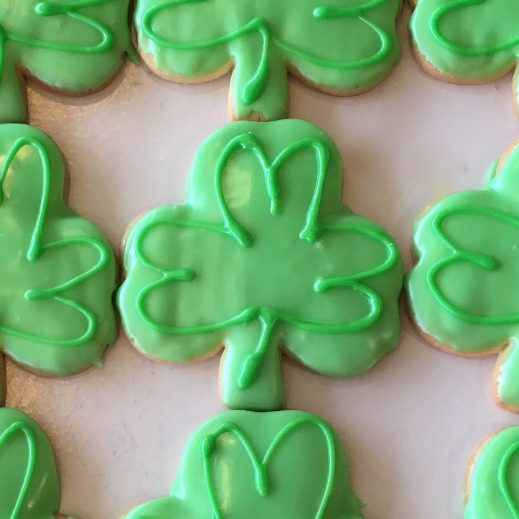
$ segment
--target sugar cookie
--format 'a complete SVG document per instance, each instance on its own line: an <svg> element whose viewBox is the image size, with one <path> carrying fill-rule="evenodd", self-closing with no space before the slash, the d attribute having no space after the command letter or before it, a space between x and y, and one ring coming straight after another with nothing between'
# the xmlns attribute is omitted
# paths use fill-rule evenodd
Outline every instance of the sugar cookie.
<svg viewBox="0 0 519 519"><path fill-rule="evenodd" d="M398 302L403 273L398 251L391 237L378 225L356 215L342 203L342 165L339 153L331 138L315 126L303 120L286 120L267 123L249 122L232 123L212 134L199 149L188 181L187 202L182 206L166 206L151 211L133 225L126 238L124 261L127 276L117 297L125 332L137 348L149 357L174 362L202 359L216 354L225 345L221 369L222 398L227 406L237 409L265 410L279 408L285 399L280 366L280 351L284 351L312 370L331 376L353 376L363 373L398 344L400 328Z"/></svg>
<svg viewBox="0 0 519 519"><path fill-rule="evenodd" d="M350 476L342 445L329 425L319 417L299 411L260 413L232 411L213 418L195 433L188 444L178 475L169 497L158 499L139 506L124 517L128 519L179 519L242 517L249 519L267 518L330 519L362 519L361 506L350 488Z"/></svg>
<svg viewBox="0 0 519 519"><path fill-rule="evenodd" d="M519 60L519 11L516 0L418 0L410 25L416 54L426 71L435 76L457 83L480 83L493 80L506 74L517 67ZM519 111L519 87L516 73L514 84L514 96Z"/></svg>
<svg viewBox="0 0 519 519"><path fill-rule="evenodd" d="M412 314L418 327L433 345L460 355L486 355L500 352L495 375L495 392L497 403L508 409L519 412L519 306L515 289L519 282L519 142L504 158L499 165L494 164L484 189L460 192L446 197L431 207L418 221L415 228L414 243L418 261L409 274L407 286Z"/></svg>
<svg viewBox="0 0 519 519"><path fill-rule="evenodd" d="M58 515L60 504L60 487L53 452L48 439L38 424L25 414L14 409L0 408L0 517L4 519L67 519L63 516Z"/></svg>
<svg viewBox="0 0 519 519"><path fill-rule="evenodd" d="M71 95L87 94L105 86L120 68L124 53L131 49L128 21L128 0L0 0L0 122L24 122L27 118L26 98L24 85L26 78L33 78L50 89Z"/></svg>
<svg viewBox="0 0 519 519"><path fill-rule="evenodd" d="M6 391L7 384L6 379L6 373L5 360L4 356L0 352L0 407L1 407L5 405Z"/></svg>
<svg viewBox="0 0 519 519"><path fill-rule="evenodd" d="M485 439L478 447L469 464L466 475L466 504L465 519L487 519L491 518L508 519L516 519L519 515L519 481L517 476L519 472L519 427L515 426L503 430Z"/></svg>
<svg viewBox="0 0 519 519"><path fill-rule="evenodd" d="M395 24L401 0L365 0L348 5L312 0L241 0L237 2L233 0L137 0L135 24L140 52L144 60L155 73L164 78L185 83L205 82L224 75L233 69L229 102L229 110L233 119L270 120L286 117L288 113L288 93L287 70L318 90L335 95L354 95L372 88L388 74L400 57L400 49Z"/></svg>
<svg viewBox="0 0 519 519"><path fill-rule="evenodd" d="M74 374L100 362L105 348L115 340L116 325L111 296L115 287L115 262L113 253L105 238L92 223L80 217L64 204L63 197L64 166L62 157L53 141L41 131L30 126L15 124L0 125L0 287L0 350L13 360L31 370L43 374L62 376Z"/></svg>

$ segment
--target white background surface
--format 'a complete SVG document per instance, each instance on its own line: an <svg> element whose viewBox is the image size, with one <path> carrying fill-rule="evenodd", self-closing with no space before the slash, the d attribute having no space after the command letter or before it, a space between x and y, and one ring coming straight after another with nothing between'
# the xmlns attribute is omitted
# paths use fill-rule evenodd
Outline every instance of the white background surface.
<svg viewBox="0 0 519 519"><path fill-rule="evenodd" d="M484 434L519 421L519 417L495 408L491 398L491 377L495 358L468 360L452 357L427 346L416 334L402 310L404 332L400 348L363 377L348 380L328 379L285 360L287 406L315 412L331 422L344 442L351 462L354 490L366 504L365 519L461 519L463 515L462 485L465 466L472 448ZM307 118L324 128L336 140L345 161L345 201L356 211L383 224L397 240L407 270L410 265L410 240L413 219L432 201L456 190L480 187L487 168L519 134L519 122L513 110L511 76L482 87L460 87L438 82L423 74L408 50L407 11L401 23L403 60L382 86L360 97L339 99L319 94L292 80L292 117ZM8 365L8 404L28 412L44 426L57 452L63 490L63 511L87 519L115 519L141 501L166 495L174 478L184 444L192 431L208 418L223 410L217 390L218 358L191 367L163 365L140 356L122 335L106 358L105 367L68 380L45 380ZM126 226L135 216L163 203L182 203L186 174L198 145L209 133L227 122L228 78L200 86L180 86L157 79L143 68L129 64L119 78L102 94L84 99L66 100L42 92L30 91L31 121L54 137L69 162L71 206L101 227L117 251Z"/></svg>

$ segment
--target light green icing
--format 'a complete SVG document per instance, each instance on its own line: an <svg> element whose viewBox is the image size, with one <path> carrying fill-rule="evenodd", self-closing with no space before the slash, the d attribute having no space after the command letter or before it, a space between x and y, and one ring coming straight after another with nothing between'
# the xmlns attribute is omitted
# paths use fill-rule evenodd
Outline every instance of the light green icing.
<svg viewBox="0 0 519 519"><path fill-rule="evenodd" d="M124 519L199 519L203 518L226 519L293 518L304 519L363 519L359 503L350 489L349 473L343 449L330 426L319 417L299 411L260 413L244 411L233 411L214 417L194 434L189 442L176 480L169 497L155 500L141 505L126 515Z"/></svg>
<svg viewBox="0 0 519 519"><path fill-rule="evenodd" d="M511 348L504 354L497 380L497 395L500 401L510 406L519 407L519 361L515 345L519 335L519 306L516 295L519 285L519 145L516 145L498 172L493 167L485 189L460 192L445 198L433 206L416 224L414 241L418 262L408 275L407 287L413 315L419 327L436 343L440 343L459 353L481 353L511 344Z"/></svg>
<svg viewBox="0 0 519 519"><path fill-rule="evenodd" d="M81 218L63 203L64 161L56 146L48 136L33 127L15 124L0 125L0 285L2 289L0 297L0 348L15 361L35 371L62 376L76 373L100 362L104 349L115 340L116 327L111 298L115 283L115 263L112 251L106 240L93 224Z"/></svg>
<svg viewBox="0 0 519 519"><path fill-rule="evenodd" d="M59 510L60 502L60 488L52 449L46 436L38 424L22 412L13 409L1 408L0 413L0 518L5 519L54 519Z"/></svg>
<svg viewBox="0 0 519 519"><path fill-rule="evenodd" d="M269 120L283 118L288 114L287 66L319 89L345 93L357 93L370 88L387 75L401 55L395 26L400 0L342 0L331 5L318 0L239 0L138 0L135 15L135 23L140 51L148 63L162 75L182 81L202 81L216 77L226 72L229 66L234 66L230 98L233 115L237 119L258 118Z"/></svg>
<svg viewBox="0 0 519 519"><path fill-rule="evenodd" d="M156 208L132 225L125 246L126 279L119 293L118 302L126 332L137 348L148 356L173 362L187 361L214 354L225 344L221 373L222 395L227 406L240 409L275 409L284 403L279 354L281 347L306 366L321 373L334 376L353 376L364 372L395 347L400 336L397 302L402 280L401 262L394 242L378 225L355 215L342 204L342 163L334 143L323 131L303 120L289 120L266 123L233 123L210 135L198 152L188 182L186 205Z"/></svg>
<svg viewBox="0 0 519 519"><path fill-rule="evenodd" d="M493 78L502 75L514 67L519 60L519 11L516 0L419 0L410 22L414 43L420 55L437 71L450 78L470 82L476 82ZM519 93L517 99L519 104Z"/></svg>
<svg viewBox="0 0 519 519"><path fill-rule="evenodd" d="M519 455L519 427L510 427L493 436L483 447L479 453L471 472L469 495L465 513L465 519L519 519L519 513Z"/></svg>
<svg viewBox="0 0 519 519"><path fill-rule="evenodd" d="M128 20L128 0L0 0L0 122L23 122L28 117L22 76L28 75L37 79L51 88L76 94L85 93L102 87L119 69L123 55L130 47Z"/></svg>

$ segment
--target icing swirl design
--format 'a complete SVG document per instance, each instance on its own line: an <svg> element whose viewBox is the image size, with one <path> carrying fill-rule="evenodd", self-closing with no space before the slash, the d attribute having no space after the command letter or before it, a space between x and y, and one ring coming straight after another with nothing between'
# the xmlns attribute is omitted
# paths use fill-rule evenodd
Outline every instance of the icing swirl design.
<svg viewBox="0 0 519 519"><path fill-rule="evenodd" d="M466 506L465 519L486 519L490 518L509 519L517 519L519 515L519 490L517 476L519 465L519 427L510 427L498 433L485 443L479 453L469 474L468 502Z"/></svg>
<svg viewBox="0 0 519 519"><path fill-rule="evenodd" d="M395 30L395 22L400 0L365 0L353 6L341 2L335 7L312 0L296 1L290 0L267 0L260 3L250 0L243 1L238 4L229 0L138 0L135 18L140 51L146 61L162 76L189 82L203 81L225 74L233 63L236 67L232 81L231 103L234 116L239 119L258 118L269 120L281 118L287 115L287 89L286 64L318 89L337 93L356 93L370 88L387 75L399 57L399 45Z"/></svg>
<svg viewBox="0 0 519 519"><path fill-rule="evenodd" d="M170 496L143 504L128 514L125 519L170 519L181 516L186 518L213 517L217 519L231 519L245 516L255 519L263 517L297 517L301 519L363 519L359 504L350 489L348 469L342 448L330 426L319 417L298 411L260 413L233 411L213 418L195 433L188 444L180 470Z"/></svg>
<svg viewBox="0 0 519 519"><path fill-rule="evenodd" d="M271 123L233 123L218 131L200 147L188 185L187 205L176 207L167 206L154 210L138 221L130 230L125 249L126 279L117 297L126 333L138 349L148 356L173 362L190 360L214 354L225 343L221 377L223 397L227 406L243 409L275 409L283 404L283 390L278 355L282 347L306 366L326 375L350 376L362 373L395 347L399 337L398 298L402 275L399 254L391 238L376 224L352 214L341 202L342 169L339 155L329 136L305 121L288 120Z"/></svg>
<svg viewBox="0 0 519 519"><path fill-rule="evenodd" d="M120 66L123 54L131 47L127 22L128 10L128 0L26 0L22 1L0 0L0 122L22 122L27 118L25 96L21 89L19 75L20 71L36 78L51 88L76 94L85 93L103 86L117 71Z"/></svg>
<svg viewBox="0 0 519 519"><path fill-rule="evenodd" d="M489 80L504 75L516 66L519 60L519 13L516 0L419 0L411 21L411 30L416 48L428 68L432 66L434 73L455 81L469 82L479 82ZM519 89L517 95L517 102L519 107Z"/></svg>
<svg viewBox="0 0 519 519"><path fill-rule="evenodd" d="M0 484L2 500L0 498L0 516L4 519L28 519L37 517L39 519L54 519L59 511L60 501L60 488L52 449L45 434L38 425L26 415L17 410L2 408L0 412Z"/></svg>
<svg viewBox="0 0 519 519"><path fill-rule="evenodd" d="M40 131L28 126L12 124L0 126L0 276L2 288L0 303L0 343L4 352L19 363L36 371L60 376L75 373L99 362L105 348L114 340L116 329L111 297L115 282L115 264L112 251L102 234L89 222L80 218L63 204L63 161L54 143Z"/></svg>
<svg viewBox="0 0 519 519"><path fill-rule="evenodd" d="M503 350L498 362L497 385L497 399L502 405L513 410L519 409L519 360L517 356L517 340L519 336L519 307L516 300L515 290L519 274L519 213L517 203L519 188L519 145L515 145L499 169L492 167L487 185L484 190L460 192L447 197L436 204L418 221L415 231L414 244L419 260L409 274L407 285L413 315L420 329L436 344L458 353L481 354Z"/></svg>

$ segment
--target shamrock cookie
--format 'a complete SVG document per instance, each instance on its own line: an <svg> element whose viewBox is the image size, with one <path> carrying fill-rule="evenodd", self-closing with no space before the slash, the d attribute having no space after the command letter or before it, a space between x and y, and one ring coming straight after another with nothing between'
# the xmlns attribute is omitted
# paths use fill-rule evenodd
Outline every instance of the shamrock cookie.
<svg viewBox="0 0 519 519"><path fill-rule="evenodd" d="M164 78L185 83L201 83L223 76L233 69L229 105L231 116L236 119L271 120L286 117L288 113L288 93L287 70L318 90L335 95L354 95L372 88L388 74L399 58L400 50L395 25L401 0L370 0L330 2L319 0L205 0L137 0L135 19L139 50L144 60L155 73Z"/></svg>
<svg viewBox="0 0 519 519"><path fill-rule="evenodd" d="M417 56L425 69L431 74L455 83L479 83L489 81L505 75L517 66L519 59L519 12L517 0L418 0L410 25ZM519 110L519 86L516 73L514 84L515 97Z"/></svg>
<svg viewBox="0 0 519 519"><path fill-rule="evenodd" d="M519 427L515 426L503 430L484 440L478 448L469 465L466 476L466 503L465 519L517 519L519 515L519 457Z"/></svg>
<svg viewBox="0 0 519 519"><path fill-rule="evenodd" d="M0 350L18 363L38 373L63 376L79 372L100 362L104 349L115 340L116 330L112 299L115 282L115 265L113 253L106 240L93 224L79 216L64 204L63 197L64 167L63 160L56 146L48 136L33 127L15 124L7 124L0 127Z"/></svg>
<svg viewBox="0 0 519 519"><path fill-rule="evenodd" d="M350 476L342 446L330 426L319 417L299 411L260 413L233 411L215 417L200 428L190 440L176 481L169 496L143 504L126 515L125 519L154 519L245 518L252 519L267 518L330 519L363 519L359 503L350 489Z"/></svg>
<svg viewBox="0 0 519 519"><path fill-rule="evenodd" d="M32 78L54 90L67 94L85 94L101 88L116 74L122 62L123 55L130 47L128 20L128 0L0 0L0 122L24 122L27 116L24 82L26 78Z"/></svg>
<svg viewBox="0 0 519 519"><path fill-rule="evenodd" d="M288 353L310 369L332 376L355 376L367 370L398 344L400 327L397 303L402 281L401 264L397 248L387 233L374 223L357 216L342 204L342 162L334 142L319 128L303 120L287 120L267 123L245 122L228 124L208 138L198 152L189 178L186 205L161 207L147 214L132 226L126 239L124 261L127 276L117 297L126 334L138 349L149 357L174 362L208 358L225 347L220 374L224 403L231 408L262 410L281 407L284 395L280 366L280 350Z"/></svg>
<svg viewBox="0 0 519 519"><path fill-rule="evenodd" d="M409 274L407 287L412 313L418 327L434 346L461 355L483 355L500 353L495 373L495 392L497 401L501 406L519 412L519 305L516 295L519 284L519 143L491 170L485 189L460 192L447 197L431 207L418 221L415 228L414 245L419 261Z"/></svg>
<svg viewBox="0 0 519 519"><path fill-rule="evenodd" d="M60 488L52 449L45 434L36 422L23 413L14 409L0 408L0 518L5 519L66 519L58 515L60 504Z"/></svg>

